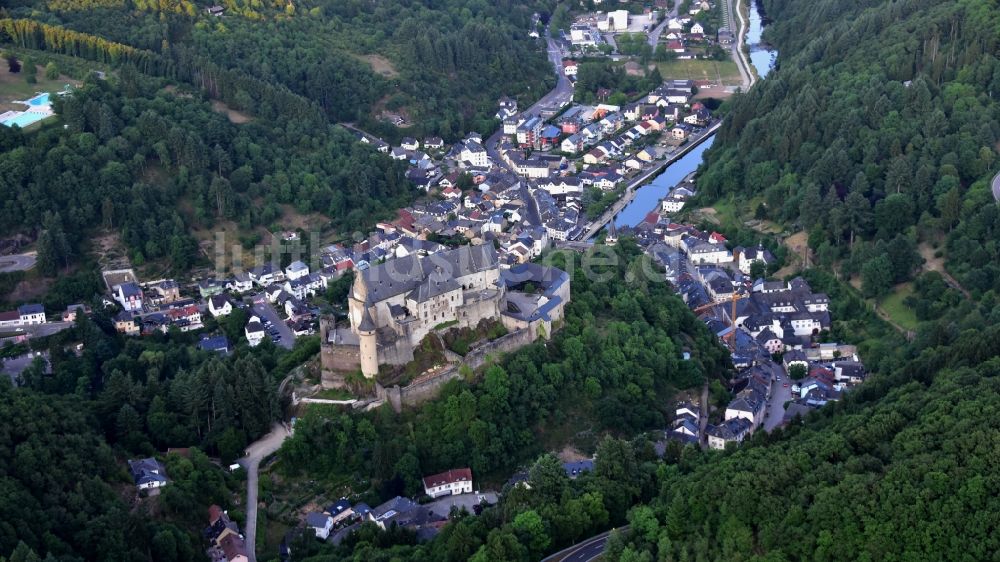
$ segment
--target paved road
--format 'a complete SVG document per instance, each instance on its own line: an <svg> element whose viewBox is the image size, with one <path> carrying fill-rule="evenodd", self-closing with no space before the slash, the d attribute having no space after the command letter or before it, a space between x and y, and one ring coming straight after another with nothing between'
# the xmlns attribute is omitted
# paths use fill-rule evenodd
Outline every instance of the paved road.
<svg viewBox="0 0 1000 562"><path fill-rule="evenodd" d="M1000 202L1000 172L992 179L992 192L996 202L997 201Z"/></svg>
<svg viewBox="0 0 1000 562"><path fill-rule="evenodd" d="M671 154L664 160L656 162L653 166L644 170L636 176L629 180L623 195L597 219L587 224L576 238L578 240L586 240L594 236L633 200L636 190L640 189L645 183L658 175L670 165L681 158L691 150L715 133L721 125L720 121L690 137L689 141L680 149ZM656 210L652 207L650 211Z"/></svg>
<svg viewBox="0 0 1000 562"><path fill-rule="evenodd" d="M37 252L29 252L31 253L0 256L0 273L7 273L17 271L22 271L31 269L36 265L37 257Z"/></svg>
<svg viewBox="0 0 1000 562"><path fill-rule="evenodd" d="M659 39L663 31L666 27L670 19L676 17L679 7L679 2L674 2L674 5L669 12L664 14L662 21L653 28L648 34L648 42L655 52L655 50L659 42Z"/></svg>
<svg viewBox="0 0 1000 562"><path fill-rule="evenodd" d="M281 337L280 341L275 342L279 345L287 349L292 349L294 345L295 335L285 322L281 318L277 312L271 304L265 300L263 303L257 303L256 298L253 307L253 312L263 320L269 320L272 327L276 328Z"/></svg>
<svg viewBox="0 0 1000 562"><path fill-rule="evenodd" d="M247 495L245 541L248 555L250 562L256 562L256 547L255 543L258 505L258 469L261 461L278 450L289 435L287 428L281 424L275 424L271 432L252 444L247 449L247 455L237 462L247 471Z"/></svg>
<svg viewBox="0 0 1000 562"><path fill-rule="evenodd" d="M768 410L763 423L764 429L769 432L782 424L785 410L784 404L791 399L790 381L786 374L781 376L781 381L772 381L772 392L767 404ZM789 387L785 388L784 384L789 384Z"/></svg>
<svg viewBox="0 0 1000 562"><path fill-rule="evenodd" d="M56 322L48 322L44 324L40 324L21 326L20 328L29 333L34 337L46 337L60 332L73 326L74 322L68 322L58 321Z"/></svg>
<svg viewBox="0 0 1000 562"><path fill-rule="evenodd" d="M744 50L745 40L749 25L741 10L739 5L741 0L726 0L727 9L733 10L739 19L740 27L737 33L737 40L733 49L733 57L739 69L743 83L743 90L746 91L757 81L756 74L752 72L750 62Z"/></svg>
<svg viewBox="0 0 1000 562"><path fill-rule="evenodd" d="M542 560L542 562L588 562L599 559L603 552L604 548L609 536L614 530L602 533L554 554ZM617 529L623 531L627 529L629 525L626 525Z"/></svg>

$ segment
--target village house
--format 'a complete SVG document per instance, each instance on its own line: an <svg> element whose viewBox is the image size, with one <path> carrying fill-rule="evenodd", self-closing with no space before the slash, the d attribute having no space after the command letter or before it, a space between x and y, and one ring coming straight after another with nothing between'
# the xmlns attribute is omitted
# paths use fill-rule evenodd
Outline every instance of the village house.
<svg viewBox="0 0 1000 562"><path fill-rule="evenodd" d="M261 343L265 336L265 331L258 316L251 316L245 328L245 336L250 346L251 347L255 347Z"/></svg>
<svg viewBox="0 0 1000 562"><path fill-rule="evenodd" d="M730 443L740 444L746 438L750 431L751 427L751 422L746 419L738 416L737 418L729 419L718 425L711 425L705 430L708 438L708 444L711 449L722 450Z"/></svg>
<svg viewBox="0 0 1000 562"><path fill-rule="evenodd" d="M146 490L158 488L167 485L169 481L164 466L159 461L153 458L147 458L136 460L128 460L129 469L137 489L142 490Z"/></svg>
<svg viewBox="0 0 1000 562"><path fill-rule="evenodd" d="M429 476L423 477L423 484L426 495L435 498L445 495L455 495L467 493L472 493L473 489L472 471L468 468L460 468Z"/></svg>
<svg viewBox="0 0 1000 562"><path fill-rule="evenodd" d="M209 298L208 309L214 318L218 318L230 314L233 308L228 296L224 294L216 295Z"/></svg>
<svg viewBox="0 0 1000 562"><path fill-rule="evenodd" d="M313 531L317 539L324 541L328 538L334 524L333 520L328 514L314 512L307 515L305 521L306 527Z"/></svg>
<svg viewBox="0 0 1000 562"><path fill-rule="evenodd" d="M126 311L122 311L114 317L114 323L116 331L119 333L130 336L135 336L140 334L140 327L136 322L132 314Z"/></svg>
<svg viewBox="0 0 1000 562"><path fill-rule="evenodd" d="M131 282L116 285L113 289L113 298L126 312L141 312L143 308L143 292L139 285Z"/></svg>

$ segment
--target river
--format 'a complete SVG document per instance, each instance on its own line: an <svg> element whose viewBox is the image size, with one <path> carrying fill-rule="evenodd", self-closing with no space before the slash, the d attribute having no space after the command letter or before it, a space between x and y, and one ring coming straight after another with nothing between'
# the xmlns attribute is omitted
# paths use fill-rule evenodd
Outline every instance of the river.
<svg viewBox="0 0 1000 562"><path fill-rule="evenodd" d="M648 213L656 208L658 201L665 197L675 185L700 166L703 154L714 143L714 135L705 140L679 160L670 165L647 185L639 188L634 199L615 218L615 225L619 227L638 225ZM750 60L760 77L764 78L772 68L777 52L761 41L762 32L767 20L759 0L754 0L751 6L747 42L750 47Z"/></svg>
<svg viewBox="0 0 1000 562"><path fill-rule="evenodd" d="M749 47L751 64L755 67L759 76L763 79L773 67L778 52L762 41L763 29L767 22L760 0L754 0L749 11L749 28L747 34L746 42Z"/></svg>

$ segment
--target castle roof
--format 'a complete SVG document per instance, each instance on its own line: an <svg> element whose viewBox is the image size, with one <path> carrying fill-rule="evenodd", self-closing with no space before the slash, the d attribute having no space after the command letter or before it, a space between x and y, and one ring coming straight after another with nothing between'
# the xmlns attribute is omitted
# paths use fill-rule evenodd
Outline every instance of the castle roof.
<svg viewBox="0 0 1000 562"><path fill-rule="evenodd" d="M498 258L494 247L488 244L479 246L464 246L451 250L440 252L424 257L420 257L413 254L391 260L369 268L362 273L361 279L367 290L367 296L370 302L375 303L398 295L412 292L431 279L433 274L435 285L438 281L451 280L498 267ZM424 294L429 294L433 292L427 287Z"/></svg>

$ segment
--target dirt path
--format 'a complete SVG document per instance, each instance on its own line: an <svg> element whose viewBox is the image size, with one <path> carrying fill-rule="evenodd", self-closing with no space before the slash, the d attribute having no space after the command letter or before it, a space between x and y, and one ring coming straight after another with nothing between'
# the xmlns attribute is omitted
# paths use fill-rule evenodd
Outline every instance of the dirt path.
<svg viewBox="0 0 1000 562"><path fill-rule="evenodd" d="M954 279L945 269L943 257L939 257L935 256L935 249L925 242L918 245L918 252L925 261L923 268L928 271L936 271L943 277L948 285L962 293L966 298L971 300L971 294Z"/></svg>

